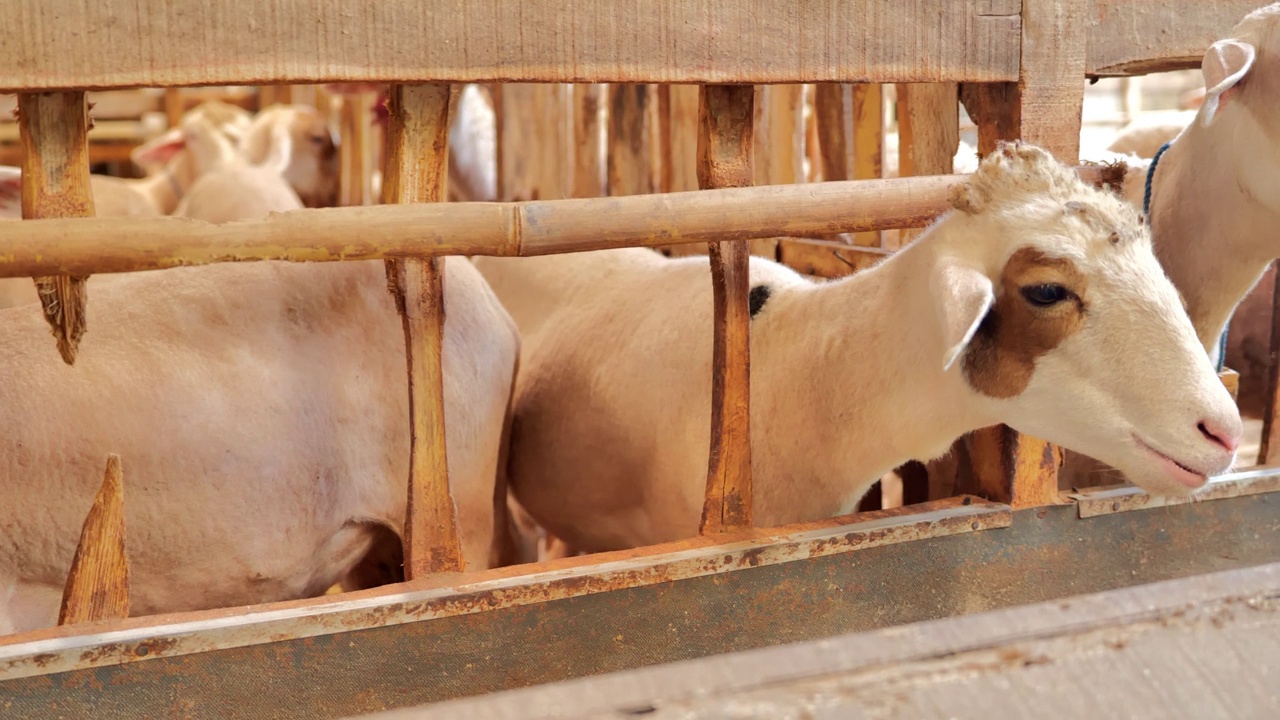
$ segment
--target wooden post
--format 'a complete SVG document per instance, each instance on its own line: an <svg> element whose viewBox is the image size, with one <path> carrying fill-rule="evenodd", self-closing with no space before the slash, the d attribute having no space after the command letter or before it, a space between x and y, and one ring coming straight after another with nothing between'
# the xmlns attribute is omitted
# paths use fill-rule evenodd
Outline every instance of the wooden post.
<svg viewBox="0 0 1280 720"><path fill-rule="evenodd" d="M853 142L853 158L852 179L878 179L883 177L884 110L883 98L884 88L878 84L857 83L851 87ZM878 231L854 234L854 244L870 247L883 247L882 233Z"/></svg>
<svg viewBox="0 0 1280 720"><path fill-rule="evenodd" d="M647 121L649 117L648 106L655 99L650 96L651 85L629 83L616 83L608 85L608 147L607 160L608 194L612 196L647 194L654 192L649 166L650 151L649 144L653 142L652 131Z"/></svg>
<svg viewBox="0 0 1280 720"><path fill-rule="evenodd" d="M94 205L89 180L87 133L91 126L85 92L23 93L18 100L20 143L23 151L22 172L22 218L88 217L94 215ZM74 365L79 343L87 328L85 277L47 276L34 278L45 319L51 324L61 358L69 365Z"/></svg>
<svg viewBox="0 0 1280 720"><path fill-rule="evenodd" d="M849 180L852 174L853 118L850 85L837 83L818 83L815 90L814 111L821 178L825 181ZM827 277L837 277L852 272L853 268L838 255L839 251L827 246L791 241L782 242L778 252L781 261L799 272ZM757 154L779 152L776 146L762 147L757 143ZM762 176L758 168L756 174L757 184L771 184L771 178Z"/></svg>
<svg viewBox="0 0 1280 720"><path fill-rule="evenodd" d="M402 318L406 344L411 423L411 458L404 546L406 580L411 580L435 573L463 570L457 512L448 481L443 390L442 352L445 316L442 270L436 258L387 261L389 278ZM387 169L383 182L384 203L418 203L444 201L451 91L448 84L393 85L388 100Z"/></svg>
<svg viewBox="0 0 1280 720"><path fill-rule="evenodd" d="M569 196L573 188L575 153L571 141L573 134L569 86L564 84L513 83L500 85L495 98L496 126L498 137L498 198L504 200L562 199Z"/></svg>
<svg viewBox="0 0 1280 720"><path fill-rule="evenodd" d="M577 84L572 86L573 104L573 171L572 196L577 198L598 197L605 195L604 139L603 122L605 95L605 86L601 84Z"/></svg>
<svg viewBox="0 0 1280 720"><path fill-rule="evenodd" d="M166 88L164 92L164 105L167 121L170 128L178 127L180 123L185 110L183 92L182 88Z"/></svg>
<svg viewBox="0 0 1280 720"><path fill-rule="evenodd" d="M708 479L700 533L711 534L750 526L752 522L752 497L749 410L749 310L748 245L747 241L709 242L714 304L712 415ZM701 189L750 186L753 178L752 157L754 87L713 85L702 87L700 98L698 152L698 179Z"/></svg>
<svg viewBox="0 0 1280 720"><path fill-rule="evenodd" d="M804 181L803 164L804 155L803 84L778 84L774 85L760 85L756 87L754 118L754 153L756 160L753 173L755 185L795 184ZM751 254L776 260L780 257L779 240L772 238L750 240Z"/></svg>
<svg viewBox="0 0 1280 720"><path fill-rule="evenodd" d="M698 151L700 90L697 85L662 85L668 99L661 130L662 153L664 158L661 192L682 192L698 190ZM670 256L682 256L707 253L707 243L687 243L667 246Z"/></svg>
<svg viewBox="0 0 1280 720"><path fill-rule="evenodd" d="M371 197L370 187L372 170L371 157L371 111L374 94L366 92L345 94L341 99L341 108L339 117L340 193L339 204L345 206L357 206L369 204Z"/></svg>
<svg viewBox="0 0 1280 720"><path fill-rule="evenodd" d="M119 455L108 454L104 480L86 517L65 585L58 621L59 626L99 620L127 618L129 613L129 571L126 553L124 503L121 466Z"/></svg>
<svg viewBox="0 0 1280 720"><path fill-rule="evenodd" d="M959 122L958 89L955 83L931 83L927 84L897 84L899 129L899 173L901 177L948 174L953 173L953 159L959 145ZM919 236L922 230L901 230L898 242L902 245Z"/></svg>

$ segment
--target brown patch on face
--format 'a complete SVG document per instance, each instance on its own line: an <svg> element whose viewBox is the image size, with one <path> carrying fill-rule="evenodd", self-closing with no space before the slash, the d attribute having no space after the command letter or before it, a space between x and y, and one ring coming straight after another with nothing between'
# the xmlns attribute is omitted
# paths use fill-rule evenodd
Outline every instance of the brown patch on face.
<svg viewBox="0 0 1280 720"><path fill-rule="evenodd" d="M978 329L964 358L963 372L968 382L976 391L994 398L1009 398L1020 394L1028 385L1039 357L1052 350L1081 327L1084 319L1087 280L1071 260L1048 257L1035 248L1025 247L1011 255L1003 271L996 301ZM1062 285L1069 293L1065 299L1047 307L1035 306L1024 297L1022 288L1044 284Z"/></svg>

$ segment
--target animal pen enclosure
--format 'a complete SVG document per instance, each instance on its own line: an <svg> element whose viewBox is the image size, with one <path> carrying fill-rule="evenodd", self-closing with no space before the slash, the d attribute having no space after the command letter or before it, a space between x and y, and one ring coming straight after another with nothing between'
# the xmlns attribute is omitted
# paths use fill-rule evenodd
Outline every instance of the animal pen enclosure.
<svg viewBox="0 0 1280 720"><path fill-rule="evenodd" d="M0 228L0 277L41 277L63 312L51 316L61 344L94 343L77 314L86 276L228 262L387 260L404 314L413 443L405 542L406 583L346 594L241 608L128 618L118 493L103 492L82 537L106 537L113 565L99 565L98 544L81 544L62 627L0 638L0 707L18 716L336 717L671 661L992 609L1275 561L1279 472L1265 467L1214 479L1196 503L1166 501L1129 487L1059 490L1059 449L1000 427L964 440L969 466L953 479L954 497L931 497L920 467L903 469L907 506L780 528L753 527L748 443L748 251L775 257L805 272L834 276L882 258L946 208L962 98L985 154L1000 140L1022 138L1076 163L1085 79L1188 68L1255 3L1117 0L946 1L832 0L759 4L728 1L620 4L600 0L340 3L287 0L252 5L224 0L179 7L155 0L93 4L20 2L3 30L6 90L20 93L25 218ZM457 575L462 565L443 449L441 255L545 255L635 245L689 251L692 243L708 244L715 298L712 441L701 537L676 543ZM367 205L366 156L348 148L345 205L217 226L173 219L89 218L86 89L340 82L391 83L382 206ZM498 114L498 203L442 203L452 83L490 82ZM903 178L879 179L880 84L895 83ZM805 182L805 86L811 87L814 184ZM128 456L111 463L104 492L129 485ZM1104 167L1082 166L1079 173L1095 182L1118 182ZM607 153L582 152L604 137Z"/></svg>

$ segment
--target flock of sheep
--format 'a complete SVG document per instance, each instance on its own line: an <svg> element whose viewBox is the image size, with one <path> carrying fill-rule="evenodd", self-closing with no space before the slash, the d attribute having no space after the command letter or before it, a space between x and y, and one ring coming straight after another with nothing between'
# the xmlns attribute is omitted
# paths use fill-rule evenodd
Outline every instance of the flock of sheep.
<svg viewBox="0 0 1280 720"><path fill-rule="evenodd" d="M837 281L817 282L767 259L751 258L752 463L756 524L779 525L850 513L873 482L907 460L936 459L970 430L1003 423L1105 463L1152 493L1187 496L1233 465L1242 435L1241 415L1215 373L1219 338L1233 310L1280 251L1268 228L1280 206L1274 183L1279 4L1252 13L1203 57L1204 103L1151 172L1149 226L1141 212L1151 161L1131 156L1124 196L1093 187L1038 147L1010 142L989 155L949 194L952 209L911 245L872 268ZM410 441L402 328L380 261L318 263L234 263L91 278L92 329L74 367L59 362L29 280L2 281L0 431L0 634L53 625L82 520L109 452L124 458L132 612L146 614L271 602L399 581ZM696 536L705 487L711 407L711 289L706 257L667 258L643 248L527 258L445 258L444 358L448 469L469 571L535 559L540 531L557 541L553 555L627 548ZM305 106L276 106L254 115L210 103L137 153L146 179L93 178L98 214L169 214L220 222L335 202L336 146L322 118ZM491 150L464 129L485 121L486 99L470 85L461 98L450 141L452 197L479 201L493 197L492 167L477 160ZM0 217L19 217L9 192L18 173L0 174Z"/></svg>

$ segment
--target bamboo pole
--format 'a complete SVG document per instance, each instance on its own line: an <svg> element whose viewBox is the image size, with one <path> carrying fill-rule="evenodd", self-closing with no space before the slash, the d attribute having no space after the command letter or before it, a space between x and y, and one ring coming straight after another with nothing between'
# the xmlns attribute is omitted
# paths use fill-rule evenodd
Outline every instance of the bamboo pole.
<svg viewBox="0 0 1280 720"><path fill-rule="evenodd" d="M129 572L125 546L125 526L122 475L119 455L108 454L104 480L86 517L65 585L58 621L58 625L68 625L98 620L127 618L129 614Z"/></svg>
<svg viewBox="0 0 1280 720"><path fill-rule="evenodd" d="M714 309L713 346L712 422L708 477L700 533L706 535L752 526L752 496L749 415L749 309L748 244L747 240L709 243ZM701 88L698 148L698 182L704 188L749 186L753 180L753 110L755 89L751 86L712 85Z"/></svg>
<svg viewBox="0 0 1280 720"><path fill-rule="evenodd" d="M387 261L390 286L402 317L406 345L411 424L411 459L404 541L406 579L413 580L435 573L461 571L463 566L456 506L450 492L446 454L442 358L444 311L442 273L436 257ZM393 85L388 99L387 170L383 187L383 201L389 203L431 203L444 201L451 90L447 84Z"/></svg>
<svg viewBox="0 0 1280 720"><path fill-rule="evenodd" d="M372 172L370 143L372 130L370 110L376 94L367 92L346 94L342 97L339 115L339 203L344 206L360 206L369 204Z"/></svg>
<svg viewBox="0 0 1280 720"><path fill-rule="evenodd" d="M87 134L92 125L88 113L89 108L84 92L30 93L20 95L18 101L20 142L23 150L22 173L22 215L24 219L94 216L94 203L90 186ZM85 280L87 274L33 275L45 318L51 324L61 358L69 365L74 365L80 341L87 329Z"/></svg>
<svg viewBox="0 0 1280 720"><path fill-rule="evenodd" d="M273 214L266 219L218 224L174 217L129 217L33 220L0 224L0 277L128 272L217 263L272 260L297 261L344 261L449 255L540 255L614 248L769 237L816 237L897 227L923 227L948 208L946 190L965 175L940 176L712 190L624 197L500 203L453 203L305 209ZM1118 171L1094 165L1077 168L1086 182L1114 182Z"/></svg>

